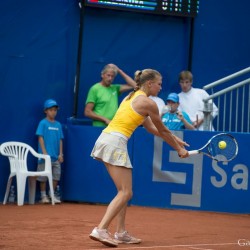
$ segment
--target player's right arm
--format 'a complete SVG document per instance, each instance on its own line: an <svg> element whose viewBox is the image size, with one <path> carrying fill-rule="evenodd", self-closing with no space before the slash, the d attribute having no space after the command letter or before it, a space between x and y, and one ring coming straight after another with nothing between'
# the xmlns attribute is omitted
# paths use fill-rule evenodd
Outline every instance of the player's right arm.
<svg viewBox="0 0 250 250"><path fill-rule="evenodd" d="M155 135L160 137L165 141L178 152L178 155L183 158L188 156L188 151L183 147L186 146L190 146L185 142L183 141L179 138L172 134L170 130L163 124L159 115L158 109L157 106L152 100L148 99L145 106L146 109L149 117L144 121L143 125L146 129L149 132Z"/></svg>

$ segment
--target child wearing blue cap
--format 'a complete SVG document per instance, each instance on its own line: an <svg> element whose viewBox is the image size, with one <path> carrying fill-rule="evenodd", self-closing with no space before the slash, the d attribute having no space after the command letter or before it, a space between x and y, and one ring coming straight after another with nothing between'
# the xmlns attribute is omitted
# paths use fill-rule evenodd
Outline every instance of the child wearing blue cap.
<svg viewBox="0 0 250 250"><path fill-rule="evenodd" d="M59 107L56 101L52 99L47 99L44 104L44 112L47 116L42 120L41 120L36 131L36 135L38 136L38 152L43 154L50 155L51 159L53 180L54 191L56 187L61 176L61 164L63 161L63 137L64 139L61 123L55 120L57 113ZM46 187L47 177L38 177L37 179L40 183L41 198L40 203L46 204L51 202L46 194ZM44 161L41 159L39 159L38 164L37 171L43 171L45 167ZM55 203L61 203L60 198L55 196Z"/></svg>
<svg viewBox="0 0 250 250"><path fill-rule="evenodd" d="M167 126L169 130L177 130L188 129L192 130L196 128L193 126L191 121L187 113L183 111L178 111L179 103L179 98L178 94L174 93L170 93L167 98L167 106L163 109L163 113L165 109L165 113L162 114L162 121L166 127Z"/></svg>

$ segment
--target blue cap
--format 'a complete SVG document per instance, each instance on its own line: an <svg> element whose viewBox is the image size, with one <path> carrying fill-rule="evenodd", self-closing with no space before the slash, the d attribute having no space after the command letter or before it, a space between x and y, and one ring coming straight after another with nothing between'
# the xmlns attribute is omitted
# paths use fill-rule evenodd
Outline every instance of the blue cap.
<svg viewBox="0 0 250 250"><path fill-rule="evenodd" d="M52 107L58 107L58 105L56 101L52 99L49 99L45 101L44 106L44 110L45 110Z"/></svg>
<svg viewBox="0 0 250 250"><path fill-rule="evenodd" d="M167 102L169 100L175 102L175 103L179 103L179 98L178 94L174 93L170 93L167 98Z"/></svg>

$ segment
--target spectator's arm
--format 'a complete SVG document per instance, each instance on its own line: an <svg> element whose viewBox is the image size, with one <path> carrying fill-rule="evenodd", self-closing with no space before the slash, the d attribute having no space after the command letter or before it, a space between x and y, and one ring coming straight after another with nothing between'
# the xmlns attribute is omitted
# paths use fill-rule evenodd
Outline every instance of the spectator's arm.
<svg viewBox="0 0 250 250"><path fill-rule="evenodd" d="M98 115L93 111L94 107L94 103L90 103L92 102L88 103L87 103L84 110L84 114L87 118L88 117L93 120L96 120L104 122L105 124L109 124L110 120L102 116Z"/></svg>
<svg viewBox="0 0 250 250"><path fill-rule="evenodd" d="M177 113L178 117L183 123L186 129L193 130L196 128L190 123L186 120L181 111L178 111Z"/></svg>
<svg viewBox="0 0 250 250"><path fill-rule="evenodd" d="M134 89L136 86L136 82L128 75L122 70L120 68L113 64L109 64L112 65L115 67L116 67L117 71L125 81L126 83L127 84L122 84L120 88L120 93L122 93L129 90Z"/></svg>
<svg viewBox="0 0 250 250"><path fill-rule="evenodd" d="M38 139L38 141L40 145L42 151L42 155L43 154L47 155L48 154L46 150L43 136L39 136Z"/></svg>
<svg viewBox="0 0 250 250"><path fill-rule="evenodd" d="M63 155L63 141L61 138L60 143L60 152L58 158L58 160L61 164L64 160Z"/></svg>

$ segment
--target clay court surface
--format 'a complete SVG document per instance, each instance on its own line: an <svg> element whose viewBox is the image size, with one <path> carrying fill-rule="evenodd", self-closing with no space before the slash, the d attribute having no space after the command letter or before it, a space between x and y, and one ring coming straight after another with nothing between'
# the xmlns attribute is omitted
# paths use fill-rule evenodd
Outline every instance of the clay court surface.
<svg viewBox="0 0 250 250"><path fill-rule="evenodd" d="M138 245L132 245L120 244L117 249L156 250L220 250L233 250L237 249L246 250L250 249L250 215L223 214L219 213L176 210L161 209L130 206L128 209L127 220L127 230L131 233L144 241ZM103 205L95 205L68 203L63 203L55 206L49 205L25 205L19 207L15 205L4 205L0 204L0 249L14 249L33 250L47 249L51 250L68 249L112 249L105 246L98 242L93 241L87 236L98 223L107 208ZM114 223L109 230L113 233L116 228ZM241 247L237 242L242 239L243 244Z"/></svg>

